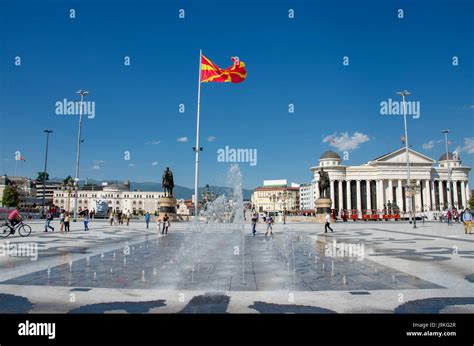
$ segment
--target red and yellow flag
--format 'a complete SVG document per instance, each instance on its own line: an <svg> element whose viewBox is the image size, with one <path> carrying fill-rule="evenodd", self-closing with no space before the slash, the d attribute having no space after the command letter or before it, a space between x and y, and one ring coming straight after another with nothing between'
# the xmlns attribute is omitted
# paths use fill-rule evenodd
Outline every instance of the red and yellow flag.
<svg viewBox="0 0 474 346"><path fill-rule="evenodd" d="M220 68L203 55L201 55L201 83L210 82L224 82L239 83L245 80L247 73L245 67L245 63L241 61L238 57L232 57L233 66L225 69Z"/></svg>

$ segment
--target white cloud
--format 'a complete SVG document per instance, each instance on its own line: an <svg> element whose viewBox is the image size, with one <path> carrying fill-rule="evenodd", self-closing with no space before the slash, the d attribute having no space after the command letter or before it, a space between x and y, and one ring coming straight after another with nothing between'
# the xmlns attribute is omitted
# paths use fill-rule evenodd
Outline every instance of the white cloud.
<svg viewBox="0 0 474 346"><path fill-rule="evenodd" d="M339 150L340 151L349 151L353 150L358 149L361 144L370 140L368 136L362 133L358 132L354 132L351 136L346 132L339 134L338 136L336 132L334 135L327 136L323 139L323 143L329 142L330 146Z"/></svg>
<svg viewBox="0 0 474 346"><path fill-rule="evenodd" d="M94 165L102 165L106 163L106 161L104 160L93 160Z"/></svg>
<svg viewBox="0 0 474 346"><path fill-rule="evenodd" d="M129 163L128 166L129 167L133 167L136 166L132 163Z"/></svg>
<svg viewBox="0 0 474 346"><path fill-rule="evenodd" d="M433 140L431 140L426 143L422 144L422 148L426 150L431 150L435 145L435 141Z"/></svg>
<svg viewBox="0 0 474 346"><path fill-rule="evenodd" d="M456 150L458 154L462 152L464 152L468 154L474 154L474 137L470 137L472 138L464 138L464 144L462 147L460 146L457 147Z"/></svg>
<svg viewBox="0 0 474 346"><path fill-rule="evenodd" d="M209 136L208 138L207 136L207 141L212 142L216 140L216 137L214 136Z"/></svg>
<svg viewBox="0 0 474 346"><path fill-rule="evenodd" d="M100 166L99 165L95 165L91 168L94 170L100 170Z"/></svg>
<svg viewBox="0 0 474 346"><path fill-rule="evenodd" d="M152 161L152 166L157 166L158 164L157 160L156 162L155 160L153 163Z"/></svg>
<svg viewBox="0 0 474 346"><path fill-rule="evenodd" d="M145 143L148 145L157 145L161 143L161 142L160 140L157 140L153 141L149 141Z"/></svg>
<svg viewBox="0 0 474 346"><path fill-rule="evenodd" d="M179 142L184 142L182 143L187 142L189 141L188 137L178 137L177 140Z"/></svg>

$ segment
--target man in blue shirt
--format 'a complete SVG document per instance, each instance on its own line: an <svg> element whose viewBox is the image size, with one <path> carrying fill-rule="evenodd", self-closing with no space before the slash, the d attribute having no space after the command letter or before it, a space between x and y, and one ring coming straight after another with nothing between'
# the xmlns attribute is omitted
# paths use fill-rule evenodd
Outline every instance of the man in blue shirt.
<svg viewBox="0 0 474 346"><path fill-rule="evenodd" d="M472 215L469 208L466 208L463 214L463 217L462 217L464 225L465 230L465 234L472 234Z"/></svg>

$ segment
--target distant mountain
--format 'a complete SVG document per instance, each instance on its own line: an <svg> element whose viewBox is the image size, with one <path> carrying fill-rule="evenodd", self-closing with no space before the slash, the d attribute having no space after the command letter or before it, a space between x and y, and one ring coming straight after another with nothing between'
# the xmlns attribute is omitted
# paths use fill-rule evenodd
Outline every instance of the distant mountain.
<svg viewBox="0 0 474 346"><path fill-rule="evenodd" d="M130 185L131 190L152 191L162 191L161 183L153 182L131 182ZM174 190L174 194L176 198L181 199L190 199L194 193L194 189L178 185L175 185ZM231 192L231 188L227 187L215 186L209 186L210 191L218 195L222 195L224 194L228 196ZM244 200L250 200L253 190L243 189L243 196ZM89 184L101 185L102 181L92 179L88 179L87 182ZM53 178L48 181L53 182L61 182L64 180L60 178ZM199 195L201 195L204 190L204 187L199 187ZM82 186L86 183L83 179L78 182ZM114 183L114 180L106 180L110 183ZM118 183L123 183L123 180L117 180Z"/></svg>
<svg viewBox="0 0 474 346"><path fill-rule="evenodd" d="M134 190L138 189L144 191L162 191L161 183L149 182L131 182L131 189ZM175 185L174 190L174 194L176 198L181 199L179 198L187 199L191 198L194 193L194 189L178 185ZM214 186L209 186L210 191L218 195L231 195L232 189L228 187ZM243 189L243 196L244 200L250 200L253 191L248 189ZM200 196L204 190L204 187L200 187L198 191Z"/></svg>

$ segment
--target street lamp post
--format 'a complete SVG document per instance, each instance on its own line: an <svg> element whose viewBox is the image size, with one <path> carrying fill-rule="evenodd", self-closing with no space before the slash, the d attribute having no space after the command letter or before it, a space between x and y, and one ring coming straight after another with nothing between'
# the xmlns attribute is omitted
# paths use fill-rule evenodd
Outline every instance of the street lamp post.
<svg viewBox="0 0 474 346"><path fill-rule="evenodd" d="M406 114L406 102L405 97L411 94L409 91L405 90L396 93L401 96L402 96L402 100L404 119L405 143L406 158L407 174L407 187L410 191L410 207L409 209L412 215L413 224L413 228L417 228L416 225L416 217L414 209L414 190L412 187L410 175L409 149L408 138L408 134Z"/></svg>
<svg viewBox="0 0 474 346"><path fill-rule="evenodd" d="M452 210L451 189L451 178L450 165L450 161L448 147L448 134L450 130L446 129L441 132L445 135L445 147L446 151L447 169L447 198L448 210L450 211Z"/></svg>
<svg viewBox="0 0 474 346"><path fill-rule="evenodd" d="M76 93L80 95L79 126L78 130L77 143L76 167L74 186L75 184L76 190L74 200L74 214L73 221L77 221L78 201L78 194L79 172L80 155L81 133L82 128L83 108L83 98L89 94L89 91L78 90Z"/></svg>
<svg viewBox="0 0 474 346"><path fill-rule="evenodd" d="M46 141L45 158L45 162L43 174L43 186L42 205L42 216L44 216L45 212L45 186L46 182L47 166L48 155L49 139L49 135L54 131L50 130L47 130L47 129L42 132L46 133Z"/></svg>

